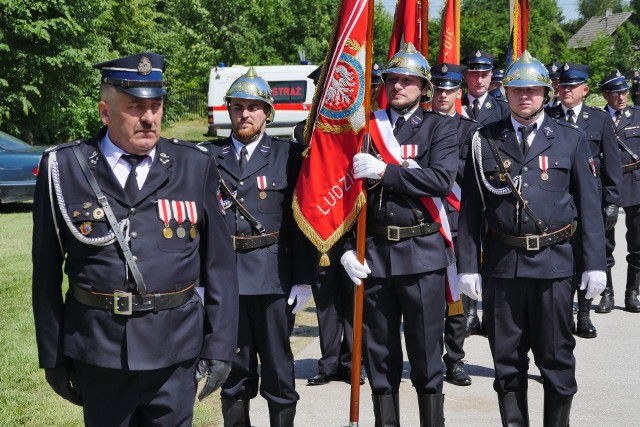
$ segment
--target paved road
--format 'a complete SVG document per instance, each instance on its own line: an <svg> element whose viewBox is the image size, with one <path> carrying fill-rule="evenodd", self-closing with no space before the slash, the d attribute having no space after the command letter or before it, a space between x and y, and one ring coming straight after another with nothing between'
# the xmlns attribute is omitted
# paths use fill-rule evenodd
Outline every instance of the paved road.
<svg viewBox="0 0 640 427"><path fill-rule="evenodd" d="M613 271L616 308L611 314L592 314L593 321L598 330L598 337L594 339L578 339L576 348L578 392L573 401L571 420L571 425L580 427L627 426L638 426L639 422L632 422L640 415L640 381L637 370L640 353L640 315L623 311L626 276L624 229L624 215L622 211L616 232L618 244L616 251L617 264ZM444 382L446 426L484 427L500 425L496 394L492 389L493 367L486 337L471 336L465 343L467 370L474 382L470 387L458 387ZM300 396L295 425L309 427L332 427L349 425L350 386L344 383L335 382L322 386L306 387L306 379L316 374L319 343L317 339L296 355L296 385ZM419 426L419 418L416 396L408 376L410 368L405 356L405 373L400 392L401 409L400 414L403 426ZM538 370L532 362L529 385L529 409L532 426L542 426L543 400L543 391ZM374 426L370 389L367 382L361 389L359 426ZM263 398L259 397L251 402L252 425L261 427L269 425L267 405Z"/></svg>

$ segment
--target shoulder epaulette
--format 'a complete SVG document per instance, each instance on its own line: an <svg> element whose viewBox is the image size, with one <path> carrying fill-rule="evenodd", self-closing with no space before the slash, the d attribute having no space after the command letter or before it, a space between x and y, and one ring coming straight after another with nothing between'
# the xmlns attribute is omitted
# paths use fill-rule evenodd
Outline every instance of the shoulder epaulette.
<svg viewBox="0 0 640 427"><path fill-rule="evenodd" d="M76 146L80 144L80 143L84 141L82 139L78 139L76 140L64 143L47 148L44 152L47 153L60 150L63 149Z"/></svg>
<svg viewBox="0 0 640 427"><path fill-rule="evenodd" d="M198 143L189 142L189 141L180 140L176 138L170 138L169 141L173 144L182 146L189 147L203 153L207 153L210 151L205 147L203 146Z"/></svg>
<svg viewBox="0 0 640 427"><path fill-rule="evenodd" d="M582 132L582 131L578 126L563 119L558 119L553 117L549 117L553 120L559 125L570 128L574 130Z"/></svg>

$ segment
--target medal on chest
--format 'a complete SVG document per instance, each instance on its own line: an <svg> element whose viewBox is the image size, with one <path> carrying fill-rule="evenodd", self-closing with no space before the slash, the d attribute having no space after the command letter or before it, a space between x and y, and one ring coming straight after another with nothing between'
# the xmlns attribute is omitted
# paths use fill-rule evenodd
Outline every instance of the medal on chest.
<svg viewBox="0 0 640 427"><path fill-rule="evenodd" d="M541 172L541 180L545 181L549 179L549 176L547 171L548 167L548 157L546 156L539 156L539 165Z"/></svg>
<svg viewBox="0 0 640 427"><path fill-rule="evenodd" d="M178 224L176 231L176 236L181 239L186 236L186 232L183 227L183 223L185 219L185 209L184 202L180 201L172 201L171 203L172 207L173 215L175 219Z"/></svg>
<svg viewBox="0 0 640 427"><path fill-rule="evenodd" d="M401 145L401 155L403 160L402 165L403 168L408 168L409 166L408 159L414 159L417 157L418 149L417 145L413 144L409 144L405 145Z"/></svg>
<svg viewBox="0 0 640 427"><path fill-rule="evenodd" d="M172 218L171 204L168 199L159 199L157 204L158 210L158 218L163 222L164 226L162 233L164 238L169 239L173 238L173 232L169 226L169 223Z"/></svg>
<svg viewBox="0 0 640 427"><path fill-rule="evenodd" d="M257 185L259 190L260 190L259 194L259 198L263 200L266 199L267 195L266 191L267 183L266 176L259 176L255 179L257 179Z"/></svg>
<svg viewBox="0 0 640 427"><path fill-rule="evenodd" d="M189 233L191 240L195 239L197 232L196 227L198 216L196 207L196 203L192 201L185 202L186 208L186 213L191 225Z"/></svg>

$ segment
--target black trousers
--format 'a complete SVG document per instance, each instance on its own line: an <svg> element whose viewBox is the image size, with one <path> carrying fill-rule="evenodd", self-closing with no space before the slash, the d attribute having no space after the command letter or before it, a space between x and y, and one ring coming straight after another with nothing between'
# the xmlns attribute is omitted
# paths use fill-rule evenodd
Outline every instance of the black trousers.
<svg viewBox="0 0 640 427"><path fill-rule="evenodd" d="M511 392L526 391L528 387L527 375L529 366L528 351L533 351L534 360L541 373L545 391L567 396L575 394L577 390L575 375L575 358L573 352L576 343L569 327L571 312L567 310L572 294L572 278L547 280L523 278L505 279L487 278L483 290L486 326L495 369L494 389L498 392Z"/></svg>
<svg viewBox="0 0 640 427"><path fill-rule="evenodd" d="M625 215L625 223L626 231L625 238L627 245L627 254L626 259L628 266L636 270L640 270L640 205L634 205L632 206L624 207ZM609 267L609 256L613 261L613 251L616 245L615 238L615 229L606 232L607 242L607 264Z"/></svg>
<svg viewBox="0 0 640 427"><path fill-rule="evenodd" d="M299 395L295 390L294 361L289 339L293 330L295 317L291 312L291 307L287 305L287 295L241 295L239 304L238 347L239 351L233 363L229 377L222 387L221 396L228 399L248 400L257 396L259 386L260 394L269 402L282 405L290 405L299 401ZM258 362L260 362L260 371L258 371Z"/></svg>
<svg viewBox="0 0 640 427"><path fill-rule="evenodd" d="M330 265L319 272L318 282L312 288L317 313L321 356L318 362L318 373L333 374L351 371L351 358L353 327L353 282L349 279L340 262L339 256L332 256ZM333 251L340 256L339 251Z"/></svg>
<svg viewBox="0 0 640 427"><path fill-rule="evenodd" d="M443 379L442 364L442 347L445 306L445 269L416 275L393 276L388 278L369 278L365 280L363 311L363 335L364 363L373 395L398 393L403 371L403 353L401 345L401 328L404 324L405 343L410 366L410 378L418 394L442 394Z"/></svg>
<svg viewBox="0 0 640 427"><path fill-rule="evenodd" d="M194 378L196 359L159 369L147 371L128 371L99 367L74 361L79 384L83 397L84 422L87 427L164 426L191 426L196 389Z"/></svg>

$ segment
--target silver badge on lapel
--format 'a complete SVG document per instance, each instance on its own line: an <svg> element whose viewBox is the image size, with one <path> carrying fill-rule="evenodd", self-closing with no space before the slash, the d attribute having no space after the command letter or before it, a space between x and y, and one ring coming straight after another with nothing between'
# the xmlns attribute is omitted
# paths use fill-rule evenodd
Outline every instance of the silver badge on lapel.
<svg viewBox="0 0 640 427"><path fill-rule="evenodd" d="M171 159L169 155L165 153L160 153L159 156L159 161L162 165L166 165L167 163L171 162Z"/></svg>

